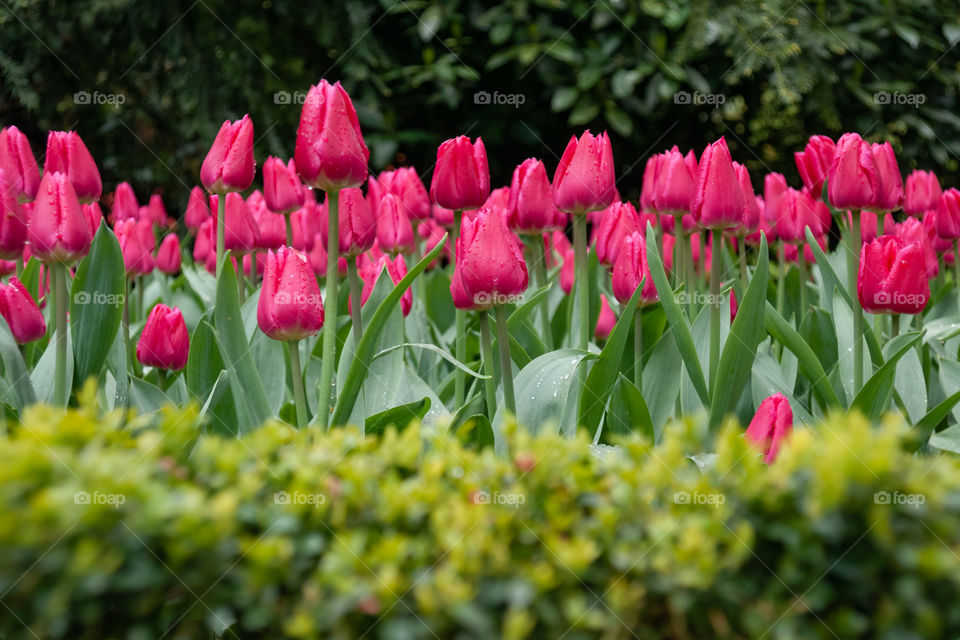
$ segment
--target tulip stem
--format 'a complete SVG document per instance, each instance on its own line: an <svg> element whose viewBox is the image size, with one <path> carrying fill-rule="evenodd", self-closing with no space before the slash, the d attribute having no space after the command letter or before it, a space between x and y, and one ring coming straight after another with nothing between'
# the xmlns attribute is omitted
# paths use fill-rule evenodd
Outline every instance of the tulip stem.
<svg viewBox="0 0 960 640"><path fill-rule="evenodd" d="M505 407L512 415L516 416L516 407L514 391L511 359L509 347L509 336L506 310L504 305L496 305L496 314L499 352L501 368L501 375Z"/></svg>
<svg viewBox="0 0 960 640"><path fill-rule="evenodd" d="M157 373L158 387L161 391L165 391L167 387L167 371L161 368L157 368Z"/></svg>
<svg viewBox="0 0 960 640"><path fill-rule="evenodd" d="M693 256L693 234L685 236L684 259L684 273L687 295L687 308L690 321L693 322L696 310L696 303L694 293L696 291L695 284L697 277L696 267Z"/></svg>
<svg viewBox="0 0 960 640"><path fill-rule="evenodd" d="M222 271L222 265L225 255L225 193L219 193L217 199L218 203L217 210L217 223L216 268L215 273L217 281Z"/></svg>
<svg viewBox="0 0 960 640"><path fill-rule="evenodd" d="M808 275L803 250L804 248L801 244L798 248L798 268L800 289L799 294L799 307L797 315L797 322L798 328L803 319L803 316L807 308L807 285Z"/></svg>
<svg viewBox="0 0 960 640"><path fill-rule="evenodd" d="M960 240L956 240L954 244L955 255L954 258L954 287L960 287Z"/></svg>
<svg viewBox="0 0 960 640"><path fill-rule="evenodd" d="M319 387L320 393L318 413L319 424L324 430L328 427L330 415L333 374L336 355L336 335L338 311L338 302L337 297L339 236L338 225L339 215L338 210L339 190L333 190L327 193L328 207L328 222L326 288L322 352L322 366Z"/></svg>
<svg viewBox="0 0 960 640"><path fill-rule="evenodd" d="M778 314L782 317L784 316L785 296L785 285L788 268L785 255L785 243L781 240L778 244L778 272L777 291L776 306Z"/></svg>
<svg viewBox="0 0 960 640"><path fill-rule="evenodd" d="M489 324L488 313L485 309L479 312L479 323L481 335L481 345L483 353L484 374L489 377L485 380L485 390L487 410L487 416L492 424L496 410L496 384L494 376L494 364L491 334Z"/></svg>
<svg viewBox="0 0 960 640"><path fill-rule="evenodd" d="M682 233L677 233L679 222L675 218L675 225L674 229L675 233L673 268L674 287L677 288L684 280L685 269L684 266L684 237Z"/></svg>
<svg viewBox="0 0 960 640"><path fill-rule="evenodd" d="M347 266L351 303L351 318L354 337L354 345L358 344L362 334L361 307L362 292L358 275L358 269L357 256L348 257Z"/></svg>
<svg viewBox="0 0 960 640"><path fill-rule="evenodd" d="M128 369L132 366L131 362L132 356L130 333L130 286L129 279L125 277L125 293L122 314L122 325L126 359L125 365Z"/></svg>
<svg viewBox="0 0 960 640"><path fill-rule="evenodd" d="M861 249L861 231L860 210L852 210L851 215L851 229L848 238L848 249L847 262L849 290L853 308L854 332L854 384L853 391L854 397L860 390L863 383L863 315L858 296L858 271Z"/></svg>
<svg viewBox="0 0 960 640"><path fill-rule="evenodd" d="M719 359L720 343L720 313L722 307L720 301L720 287L722 256L722 230L712 229L713 250L711 264L710 289L711 297L710 324L709 371L711 392L714 392Z"/></svg>
<svg viewBox="0 0 960 640"><path fill-rule="evenodd" d="M745 236L741 235L737 237L738 243L739 263L740 275L744 291L745 291L748 284L748 276Z"/></svg>
<svg viewBox="0 0 960 640"><path fill-rule="evenodd" d="M303 382L303 375L299 353L299 340L291 340L286 343L290 363L294 398L296 411L297 428L303 428L307 423L307 414Z"/></svg>
<svg viewBox="0 0 960 640"><path fill-rule="evenodd" d="M67 370L67 304L66 279L66 266L58 261L50 264L53 274L55 291L56 339L55 379L54 394L54 405L64 407L67 403L67 382L66 378Z"/></svg>
<svg viewBox="0 0 960 640"><path fill-rule="evenodd" d="M587 255L587 219L585 214L573 214L573 227L575 258L575 269L576 273L575 286L578 300L579 316L579 334L578 347L582 350L586 350L589 342L590 324L589 291Z"/></svg>
<svg viewBox="0 0 960 640"><path fill-rule="evenodd" d="M895 313L891 317L891 338L898 336L900 331L900 315Z"/></svg>
<svg viewBox="0 0 960 640"><path fill-rule="evenodd" d="M465 310L455 309L455 322L456 326L455 343L455 356L458 361L465 364L466 356L466 319ZM465 398L465 373L457 367L455 374L454 412L463 406ZM463 210L458 208L454 213L454 233L451 240L456 247L456 241L460 236ZM454 253L454 265L457 259Z"/></svg>
<svg viewBox="0 0 960 640"><path fill-rule="evenodd" d="M237 279L238 287L238 301L240 306L244 305L246 292L245 281L245 271L243 265L242 256L237 267L239 267Z"/></svg>
<svg viewBox="0 0 960 640"><path fill-rule="evenodd" d="M634 327L634 345L635 349L634 364L634 381L637 388L642 393L643 355L642 313L642 307L638 306L635 310Z"/></svg>
<svg viewBox="0 0 960 640"><path fill-rule="evenodd" d="M546 256L546 251L542 235L535 235L526 239L525 248L527 254L526 258L533 271L534 288L538 290L547 285L547 278L545 266ZM541 316L542 330L541 336L548 351L553 350L549 310L547 297L543 297L539 304ZM536 244L540 245L538 251Z"/></svg>
<svg viewBox="0 0 960 640"><path fill-rule="evenodd" d="M286 245L292 247L293 243L292 241L293 239L292 229L291 212L284 213L286 240Z"/></svg>

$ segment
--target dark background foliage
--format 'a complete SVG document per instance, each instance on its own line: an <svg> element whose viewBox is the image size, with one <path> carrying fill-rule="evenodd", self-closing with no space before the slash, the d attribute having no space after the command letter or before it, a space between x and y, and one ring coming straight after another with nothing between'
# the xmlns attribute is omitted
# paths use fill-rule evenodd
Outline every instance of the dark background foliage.
<svg viewBox="0 0 960 640"><path fill-rule="evenodd" d="M813 132L838 136L846 129L893 142L905 173L916 167L936 169L946 184L955 184L960 147L957 89L960 71L960 6L953 0L777 0L761 2L722 2L667 0L502 0L359 0L308 2L297 0L88 0L1 0L0 5L0 122L24 128L40 156L47 129L77 128L100 164L106 189L130 179L142 200L153 191L163 192L172 211L181 211L189 188L198 182L199 165L221 121L249 112L255 121L258 158L292 155L301 96L322 77L342 81L356 102L374 170L412 162L427 179L439 142L457 134L484 137L495 184L507 183L513 166L527 156L541 156L552 170L570 135L588 127L612 132L620 189L626 197L637 195L644 158L671 145L701 150L707 142L725 134L736 158L750 167L757 188L767 170L783 171L791 183L800 183L791 156ZM476 92L488 92L492 102L507 100L523 104L483 104Z"/></svg>

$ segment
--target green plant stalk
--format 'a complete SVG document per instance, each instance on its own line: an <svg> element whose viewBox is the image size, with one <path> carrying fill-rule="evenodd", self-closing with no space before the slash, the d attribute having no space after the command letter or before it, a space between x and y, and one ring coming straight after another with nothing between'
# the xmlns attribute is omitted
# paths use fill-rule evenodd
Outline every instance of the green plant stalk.
<svg viewBox="0 0 960 640"><path fill-rule="evenodd" d="M338 263L339 239L338 221L339 217L338 208L339 190L333 190L327 193L328 205L328 231L325 312L325 320L323 330L322 357L321 375L319 385L318 421L322 429L326 429L329 423L333 377L336 354L336 333L338 312L337 289L338 279L337 275Z"/></svg>
<svg viewBox="0 0 960 640"><path fill-rule="evenodd" d="M675 235L673 267L674 287L677 288L681 283L685 281L685 260L684 253L685 239L682 232ZM675 230L680 221L675 218Z"/></svg>
<svg viewBox="0 0 960 640"><path fill-rule="evenodd" d="M292 237L292 231L291 212L284 213L285 224L286 238L286 242L287 246L293 246Z"/></svg>
<svg viewBox="0 0 960 640"><path fill-rule="evenodd" d="M56 349L54 399L54 404L59 407L67 405L67 382L66 378L67 370L67 312L66 267L62 262L51 263L54 280L55 294Z"/></svg>
<svg viewBox="0 0 960 640"><path fill-rule="evenodd" d="M122 314L122 324L126 358L125 366L130 370L132 356L131 349L130 326L130 286L129 279L125 277L125 291L124 304Z"/></svg>
<svg viewBox="0 0 960 640"><path fill-rule="evenodd" d="M237 279L238 287L238 301L240 306L244 305L246 291L245 282L245 276L242 257L242 255L238 261ZM255 269L252 264L251 267Z"/></svg>
<svg viewBox="0 0 960 640"><path fill-rule="evenodd" d="M788 270L785 255L785 245L783 241L778 242L778 276L777 289L776 308L779 315L784 317L785 295L785 283Z"/></svg>
<svg viewBox="0 0 960 640"><path fill-rule="evenodd" d="M590 324L588 267L587 262L587 219L585 214L573 214L573 223L576 277L575 276L575 287L578 300L579 326L579 332L578 347L582 350L586 350L589 342Z"/></svg>
<svg viewBox="0 0 960 640"><path fill-rule="evenodd" d="M858 295L858 271L862 240L861 236L860 211L855 209L851 213L851 228L848 236L847 263L849 291L853 306L854 332L854 386L853 390L854 396L859 392L863 384L863 314Z"/></svg>
<svg viewBox="0 0 960 640"><path fill-rule="evenodd" d="M956 240L954 244L955 255L954 258L954 285L960 288L960 240Z"/></svg>
<svg viewBox="0 0 960 640"><path fill-rule="evenodd" d="M802 321L804 313L807 309L807 290L808 272L806 263L804 257L803 244L798 247L798 265L800 288L799 303L799 309L797 315L797 321L798 325Z"/></svg>
<svg viewBox="0 0 960 640"><path fill-rule="evenodd" d="M358 271L357 256L348 257L347 268L350 292L351 306L351 318L354 335L354 344L358 343L362 335L361 301L362 297L362 293Z"/></svg>
<svg viewBox="0 0 960 640"><path fill-rule="evenodd" d="M534 259L534 265L535 285L538 289L547 285L548 281L546 269L547 250L542 235L535 236L536 245L539 245L539 252L534 251L532 255ZM542 337L546 346L548 351L553 351L553 345L552 329L550 321L548 297L545 297L541 300L540 305L542 328Z"/></svg>
<svg viewBox="0 0 960 640"><path fill-rule="evenodd" d="M712 231L713 245L713 251L711 263L710 290L711 295L710 326L709 369L709 382L711 393L715 386L720 350L720 313L722 307L720 303L720 287L722 256L722 231L716 229Z"/></svg>
<svg viewBox="0 0 960 640"><path fill-rule="evenodd" d="M303 374L300 361L298 340L291 340L286 343L291 371L293 391L296 410L297 427L302 428L307 425L307 413L303 381Z"/></svg>
<svg viewBox="0 0 960 640"><path fill-rule="evenodd" d="M501 377L505 407L512 415L516 416L516 408L510 351L509 346L509 335L505 305L496 305L496 314L499 352L501 368Z"/></svg>
<svg viewBox="0 0 960 640"><path fill-rule="evenodd" d="M741 234L737 236L737 240L739 259L740 278L743 285L743 290L745 291L748 284L748 280L747 259L746 252L745 235Z"/></svg>
<svg viewBox="0 0 960 640"><path fill-rule="evenodd" d="M167 370L162 368L157 368L158 382L158 386L161 391L166 391L168 383L168 379Z"/></svg>
<svg viewBox="0 0 960 640"><path fill-rule="evenodd" d="M485 375L489 376L485 380L485 389L487 412L488 417L492 424L496 410L496 384L494 376L494 365L491 333L489 325L488 313L485 309L479 312L479 323L481 335L481 346L483 353L483 362Z"/></svg>
<svg viewBox="0 0 960 640"><path fill-rule="evenodd" d="M455 357L460 363L465 363L466 357L466 310L455 309L455 323L456 327L455 344ZM455 374L454 408L458 409L463 406L465 398L465 386L466 378L464 372L457 368ZM454 210L454 233L451 240L454 246L454 261L456 257L456 241L460 237L463 209Z"/></svg>
<svg viewBox="0 0 960 640"><path fill-rule="evenodd" d="M891 317L891 338L898 336L900 331L900 314L894 313Z"/></svg>
<svg viewBox="0 0 960 640"><path fill-rule="evenodd" d="M225 258L225 193L219 193L217 198L218 202L217 219L217 243L216 266L215 275L218 280L222 270L222 265Z"/></svg>
<svg viewBox="0 0 960 640"><path fill-rule="evenodd" d="M638 390L642 391L643 357L642 311L642 307L638 306L635 310L634 329L634 344L635 350L634 361L634 383Z"/></svg>

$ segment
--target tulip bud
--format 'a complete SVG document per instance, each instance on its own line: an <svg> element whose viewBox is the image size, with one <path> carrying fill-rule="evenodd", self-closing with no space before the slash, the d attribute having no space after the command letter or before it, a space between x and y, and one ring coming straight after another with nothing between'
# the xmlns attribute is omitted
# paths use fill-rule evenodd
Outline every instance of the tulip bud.
<svg viewBox="0 0 960 640"><path fill-rule="evenodd" d="M658 174L660 167L660 163L664 156L656 154L647 159L645 166L642 181L640 201L641 209L648 210L656 210L656 191L658 187ZM689 200L686 206L689 209Z"/></svg>
<svg viewBox="0 0 960 640"><path fill-rule="evenodd" d="M83 214L91 233L91 237L95 236L103 219L102 210L97 202L86 204L82 204L81 207Z"/></svg>
<svg viewBox="0 0 960 640"><path fill-rule="evenodd" d="M380 193L376 193L378 203L383 194L392 193L400 200L410 220L420 221L429 218L431 214L431 201L426 189L414 167L402 167L396 170L382 173L378 180L371 180L371 188L376 182ZM379 212L376 205L373 209L375 214L379 217Z"/></svg>
<svg viewBox="0 0 960 640"><path fill-rule="evenodd" d="M224 121L201 167L201 181L207 190L212 193L236 192L246 190L252 183L255 173L255 162L253 150L254 134L254 127L249 115L245 115L242 119L234 122Z"/></svg>
<svg viewBox="0 0 960 640"><path fill-rule="evenodd" d="M300 251L309 252L313 249L315 239L322 239L321 231L323 215L321 207L308 200L300 209L296 210L289 215L292 239L292 246Z"/></svg>
<svg viewBox="0 0 960 640"><path fill-rule="evenodd" d="M700 160L695 188L691 204L691 213L700 226L710 229L721 229L737 226L742 220L745 206L743 192L733 166L733 162L725 140L722 136L718 141L708 145Z"/></svg>
<svg viewBox="0 0 960 640"><path fill-rule="evenodd" d="M838 209L851 209L858 210L872 208L876 201L881 190L879 171L870 146L857 133L846 133L838 140L834 162L829 172L828 185L828 195L832 206Z"/></svg>
<svg viewBox="0 0 960 640"><path fill-rule="evenodd" d="M509 228L517 233L529 235L539 235L546 231L557 227L558 211L554 202L552 188L543 162L534 158L529 158L515 168L512 178L510 192L510 200L507 206Z"/></svg>
<svg viewBox="0 0 960 640"><path fill-rule="evenodd" d="M465 218L456 247L457 256L455 270L459 272L463 288L472 300L476 308L485 308L510 302L525 291L528 285L528 272L516 236L507 229L504 217L491 209L482 208L473 219Z"/></svg>
<svg viewBox="0 0 960 640"><path fill-rule="evenodd" d="M936 217L936 228L937 234L942 238L952 240L960 239L960 191L954 188L950 188L942 193L938 203Z"/></svg>
<svg viewBox="0 0 960 640"><path fill-rule="evenodd" d="M597 341L606 340L616 324L617 318L610 306L605 295L601 293L600 298L601 306L595 330L595 337Z"/></svg>
<svg viewBox="0 0 960 640"><path fill-rule="evenodd" d="M0 314L8 325L15 340L19 344L25 344L39 339L46 334L46 325L42 313L29 292L17 277L12 276L7 284L0 284Z"/></svg>
<svg viewBox="0 0 960 640"><path fill-rule="evenodd" d="M659 298L648 266L646 244L642 235L637 231L624 238L622 246L613 269L612 286L614 295L621 304L627 304L643 279L643 288L637 306L643 306L656 302Z"/></svg>
<svg viewBox="0 0 960 640"><path fill-rule="evenodd" d="M181 258L179 238L175 233L168 233L163 239L157 251L155 263L157 267L161 272L172 275L180 271L181 265Z"/></svg>
<svg viewBox="0 0 960 640"><path fill-rule="evenodd" d="M559 210L574 214L583 214L604 209L614 201L615 181L614 165L610 141L606 132L594 137L588 130L583 133L579 140L574 135L570 140L562 156L554 176L553 185L555 202Z"/></svg>
<svg viewBox="0 0 960 640"><path fill-rule="evenodd" d="M140 221L132 219L125 219L115 225L115 231L123 256L127 277L132 278L149 273L155 267L152 254L155 240L151 226L148 221Z"/></svg>
<svg viewBox="0 0 960 640"><path fill-rule="evenodd" d="M675 145L671 150L661 153L655 182L652 208L660 212L664 212L674 216L689 213L691 201L695 186L695 174L691 172L691 167L688 160L679 151Z"/></svg>
<svg viewBox="0 0 960 640"><path fill-rule="evenodd" d="M371 248L386 223L382 221L378 223L375 219L372 211L360 188L347 188L340 191L338 202L338 218L339 252L340 256L356 256ZM321 209L319 232L324 249L326 249L328 240L328 203L326 198ZM403 251L413 246L412 226L411 226L409 240L404 240ZM396 214L397 203L393 202L387 205L393 208ZM383 230L385 239L393 233ZM409 227L409 218L406 223Z"/></svg>
<svg viewBox="0 0 960 640"><path fill-rule="evenodd" d="M381 200L379 210L379 218L376 225L376 236L378 245L384 251L392 254L396 254L412 250L414 241L412 225L401 200L391 193L385 193Z"/></svg>
<svg viewBox="0 0 960 640"><path fill-rule="evenodd" d="M76 132L50 131L48 136L44 170L44 174L60 172L66 174L79 201L87 203L99 200L102 190L101 177L92 156Z"/></svg>
<svg viewBox="0 0 960 640"><path fill-rule="evenodd" d="M824 220L830 221L829 207L821 201L814 200L812 193L808 190L799 191L789 187L780 199L780 212L776 221L776 235L781 241L797 244L806 242L805 229L809 227L814 236L822 235L828 229L824 225Z"/></svg>
<svg viewBox="0 0 960 640"><path fill-rule="evenodd" d="M299 251L282 246L277 252L267 251L262 288L258 304L257 319L260 329L270 338L283 341L298 340L315 334L323 327L324 317L322 301L317 281L307 257Z"/></svg>
<svg viewBox="0 0 960 640"><path fill-rule="evenodd" d="M567 249L562 251L561 258L562 262L559 281L562 289L564 293L569 295L572 291L573 285L575 281L575 253L573 249Z"/></svg>
<svg viewBox="0 0 960 640"><path fill-rule="evenodd" d="M907 177L904 195L903 209L908 215L918 217L937 207L942 191L940 184L934 172L916 170Z"/></svg>
<svg viewBox="0 0 960 640"><path fill-rule="evenodd" d="M436 166L433 173L430 191L431 200L441 207L452 210L472 209L482 206L490 195L490 180L486 154L482 139L478 137L474 144L466 135L444 141L438 149Z"/></svg>
<svg viewBox="0 0 960 640"><path fill-rule="evenodd" d="M863 310L873 313L899 313L916 314L922 311L930 297L929 283L926 276L927 268L922 247L916 243L907 244L893 235L883 236L863 246L861 251L858 282L858 297Z"/></svg>
<svg viewBox="0 0 960 640"><path fill-rule="evenodd" d="M168 216L160 194L155 193L151 195L145 213L141 214L141 218L159 227L165 227L171 221Z"/></svg>
<svg viewBox="0 0 960 640"><path fill-rule="evenodd" d="M369 159L369 151L364 142L356 112L349 96L339 82L332 85L322 79L319 84L311 87L303 104L297 135L294 158L297 170L305 184L326 191L361 186L367 177L367 163Z"/></svg>
<svg viewBox="0 0 960 640"><path fill-rule="evenodd" d="M915 243L921 246L922 251L926 268L926 275L928 279L936 276L939 271L939 265L937 260L937 256L932 243L921 221L913 217L909 217L895 227L895 235L902 240L905 244Z"/></svg>
<svg viewBox="0 0 960 640"><path fill-rule="evenodd" d="M901 207L903 199L903 181L892 146L888 141L881 144L872 144L871 149L877 168L880 187L871 208L875 211L882 212L893 211Z"/></svg>
<svg viewBox="0 0 960 640"><path fill-rule="evenodd" d="M810 137L804 151L794 153L797 168L806 189L811 197L816 200L821 199L824 182L834 161L837 146L830 137L822 135L816 135Z"/></svg>
<svg viewBox="0 0 960 640"><path fill-rule="evenodd" d="M211 215L207 199L203 191L199 186L195 186L190 193L187 206L184 217L184 222L188 229L197 230Z"/></svg>
<svg viewBox="0 0 960 640"><path fill-rule="evenodd" d="M271 156L265 162L262 169L264 185L263 196L267 206L272 212L281 214L290 212L302 206L305 199L304 189L296 170L293 160L286 164L278 158Z"/></svg>
<svg viewBox="0 0 960 640"><path fill-rule="evenodd" d="M43 261L71 262L83 257L89 250L92 239L89 227L83 213L77 196L67 174L59 172L43 173L35 206L30 218L28 229L28 238L33 254Z"/></svg>
<svg viewBox="0 0 960 640"><path fill-rule="evenodd" d="M781 174L772 172L767 174L764 179L764 192L763 196L765 217L770 227L775 227L777 222L777 218L780 214L780 200L788 189L785 177Z"/></svg>
<svg viewBox="0 0 960 640"><path fill-rule="evenodd" d="M27 238L27 217L23 206L18 202L13 184L7 181L6 172L0 168L0 258L7 259L15 259L21 255Z"/></svg>
<svg viewBox="0 0 960 640"><path fill-rule="evenodd" d="M231 192L226 195L224 240L225 250L237 253L245 253L255 250L259 232L255 222L242 196L235 192Z"/></svg>
<svg viewBox="0 0 960 640"><path fill-rule="evenodd" d="M39 169L26 136L14 126L9 126L0 130L0 169L5 175L11 186L13 196L21 203L31 201L35 199L40 180Z"/></svg>
<svg viewBox="0 0 960 640"><path fill-rule="evenodd" d="M764 462L768 465L774 462L783 443L789 436L793 427L793 418L792 409L787 398L781 393L776 393L763 401L760 405L746 432L746 437L764 453Z"/></svg>
<svg viewBox="0 0 960 640"><path fill-rule="evenodd" d="M196 263L206 263L208 255L215 252L214 222L214 218L208 218L198 227L193 252L193 258Z"/></svg>
<svg viewBox="0 0 960 640"><path fill-rule="evenodd" d="M407 274L407 269L403 256L397 256L393 260L382 254L373 259L368 258L365 253L361 262L358 271L363 283L363 288L361 294L361 305L364 305L372 293L381 274L385 270L394 285L398 284ZM401 298L401 310L403 316L407 316L411 309L413 300L411 288L407 288ZM351 299L348 304L353 304Z"/></svg>
<svg viewBox="0 0 960 640"><path fill-rule="evenodd" d="M759 225L760 210L757 204L757 199L752 186L748 170L744 165L734 162L734 169L742 191L745 205L743 215L738 230L741 235L745 235L757 229Z"/></svg>
<svg viewBox="0 0 960 640"><path fill-rule="evenodd" d="M114 192L113 201L111 206L110 219L114 224L123 220L130 219L138 219L140 207L133 189L131 185L127 182L122 182L116 188Z"/></svg>
<svg viewBox="0 0 960 640"><path fill-rule="evenodd" d="M603 266L612 269L626 237L635 232L644 232L641 227L640 218L632 204L617 202L605 210L604 215L599 224L595 227L594 246L599 263Z"/></svg>
<svg viewBox="0 0 960 640"><path fill-rule="evenodd" d="M163 304L157 304L150 312L136 348L136 355L139 362L144 365L166 370L178 371L186 366L189 352L189 335L181 311L175 307L171 308Z"/></svg>

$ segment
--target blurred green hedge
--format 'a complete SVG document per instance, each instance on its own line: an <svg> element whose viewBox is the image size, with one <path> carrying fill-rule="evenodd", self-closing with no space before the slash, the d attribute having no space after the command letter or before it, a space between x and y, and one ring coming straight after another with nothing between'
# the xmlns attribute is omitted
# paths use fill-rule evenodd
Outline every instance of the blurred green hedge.
<svg viewBox="0 0 960 640"><path fill-rule="evenodd" d="M587 441L513 433L508 458L474 450L453 437L425 434L413 427L365 439L355 430L299 431L274 423L237 440L201 434L189 412L123 424L118 413L97 419L89 392L81 408L65 414L34 407L0 442L0 637L87 638L386 638L918 638L955 637L960 631L960 462L954 457L916 456L905 445L906 427L893 422L872 428L857 418L836 417L814 430L797 431L775 465L767 468L732 424L706 444L693 423L673 425L656 448L632 439L615 448L592 449Z"/></svg>
<svg viewBox="0 0 960 640"><path fill-rule="evenodd" d="M554 165L571 133L586 127L611 129L624 196L636 195L643 158L672 144L702 149L706 142L726 134L735 156L756 173L777 169L799 184L791 153L811 134L856 130L873 139L892 139L905 171L918 167L937 169L949 185L960 162L960 122L957 93L960 72L960 5L950 0L774 0L722 4L705 0L351 0L307 4L296 0L169 0L161 3L130 0L6 0L0 7L0 121L26 128L39 153L46 129L77 127L102 165L108 189L124 178L132 181L142 199L156 188L164 193L173 209L182 210L190 186L198 181L199 165L221 121L250 112L256 124L258 157L292 154L301 93L322 77L342 80L357 103L375 171L391 164L412 162L428 175L440 141L456 134L482 135L490 152L494 182L507 183L514 164L533 154Z"/></svg>

